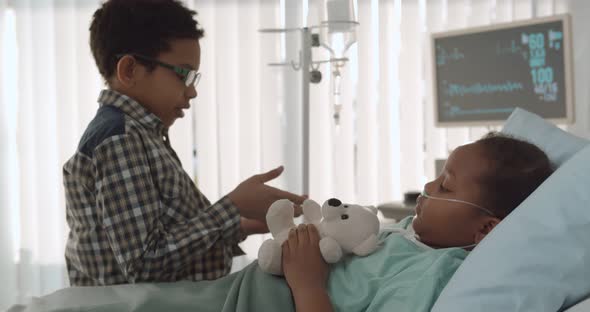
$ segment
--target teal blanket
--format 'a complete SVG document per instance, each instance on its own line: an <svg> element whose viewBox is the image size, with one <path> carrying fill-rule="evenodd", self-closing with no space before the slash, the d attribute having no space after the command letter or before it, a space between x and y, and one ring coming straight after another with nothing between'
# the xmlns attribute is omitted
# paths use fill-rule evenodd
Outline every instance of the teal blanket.
<svg viewBox="0 0 590 312"><path fill-rule="evenodd" d="M26 307L13 307L13 311L213 311L294 311L293 301L288 286L283 278L270 275L262 272L255 261L243 270L214 281L124 285L101 287L77 287L61 290L49 295L36 299ZM384 310L417 312L430 310L443 288L466 256L467 252L459 248L437 249L425 249L416 245L402 235L394 233L381 233L381 247L368 257L348 257L332 266L328 287L329 294L336 311L384 311ZM402 227L408 226L408 222L400 222Z"/></svg>
<svg viewBox="0 0 590 312"><path fill-rule="evenodd" d="M241 271L235 273L214 281L191 282L187 281L172 283L138 284L121 285L100 287L73 287L57 291L49 295L35 299L27 306L15 306L9 311L91 311L95 312L106 311L112 312L125 311L208 311L214 312L225 311L294 311L293 303L289 288L282 277L276 277L265 273L260 270L256 261Z"/></svg>

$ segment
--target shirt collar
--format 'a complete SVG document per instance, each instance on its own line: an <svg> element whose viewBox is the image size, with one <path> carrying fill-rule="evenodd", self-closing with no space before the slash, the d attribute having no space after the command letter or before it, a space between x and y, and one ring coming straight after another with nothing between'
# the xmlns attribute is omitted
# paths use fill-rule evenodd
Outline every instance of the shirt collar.
<svg viewBox="0 0 590 312"><path fill-rule="evenodd" d="M149 128L157 130L159 132L167 132L158 116L148 111L145 107L135 100L130 97L113 90L106 89L101 91L98 100L101 107L107 105L113 106L123 111L127 115Z"/></svg>

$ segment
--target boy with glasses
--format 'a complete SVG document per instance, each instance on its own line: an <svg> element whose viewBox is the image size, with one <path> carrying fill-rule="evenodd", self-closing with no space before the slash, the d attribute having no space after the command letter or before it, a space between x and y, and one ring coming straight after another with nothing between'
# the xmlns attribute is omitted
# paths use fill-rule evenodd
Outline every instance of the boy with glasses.
<svg viewBox="0 0 590 312"><path fill-rule="evenodd" d="M282 167L247 179L213 205L198 189L184 171L178 157L169 144L168 129L190 106L190 100L197 96L196 87L200 78L200 40L204 33L194 18L195 12L187 9L175 0L108 0L94 14L90 28L90 45L96 64L107 86L98 99L100 106L81 139L76 154L65 163L63 170L65 188L67 219L70 231L65 254L71 286L103 285L127 283L214 279L226 275L230 270L233 256L241 254L237 244L248 235L268 231L264 222L266 212L271 203L284 197L300 204L304 197L264 185L281 174Z"/></svg>

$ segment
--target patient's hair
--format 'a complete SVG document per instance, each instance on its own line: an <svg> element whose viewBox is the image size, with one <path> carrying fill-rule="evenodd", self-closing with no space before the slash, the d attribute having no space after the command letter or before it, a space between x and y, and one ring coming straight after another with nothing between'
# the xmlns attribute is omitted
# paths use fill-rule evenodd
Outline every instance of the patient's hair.
<svg viewBox="0 0 590 312"><path fill-rule="evenodd" d="M188 9L176 0L108 0L94 13L90 27L90 47L100 73L108 84L116 69L117 59L118 54L136 53L149 57L155 58L161 53L170 50L170 41L174 39L201 39L204 35L204 31L198 27L198 23L194 18L196 12ZM156 65L152 63L138 61L145 65L148 71L152 71Z"/></svg>
<svg viewBox="0 0 590 312"><path fill-rule="evenodd" d="M483 177L484 200L498 217L503 218L512 212L522 202L546 179L552 174L553 170L547 155L539 148L532 144L498 132L491 132L476 142L484 148L485 155L490 161L492 167L487 170L488 174Z"/></svg>

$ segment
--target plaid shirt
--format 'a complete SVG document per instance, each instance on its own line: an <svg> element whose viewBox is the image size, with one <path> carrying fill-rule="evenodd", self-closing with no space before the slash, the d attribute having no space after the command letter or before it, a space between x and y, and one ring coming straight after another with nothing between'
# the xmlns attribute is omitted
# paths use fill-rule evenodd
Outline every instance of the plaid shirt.
<svg viewBox="0 0 590 312"><path fill-rule="evenodd" d="M213 205L195 186L191 179L182 168L180 161L170 145L166 129L158 118L133 99L110 90L103 90L99 98L100 108L84 134L74 156L65 163L63 170L66 200L67 221L70 229L65 255L71 286L102 285L144 282L168 282L186 279L193 280L216 279L229 273L233 256L240 252L237 244L242 236L240 229L240 216L237 209L226 196Z"/></svg>

